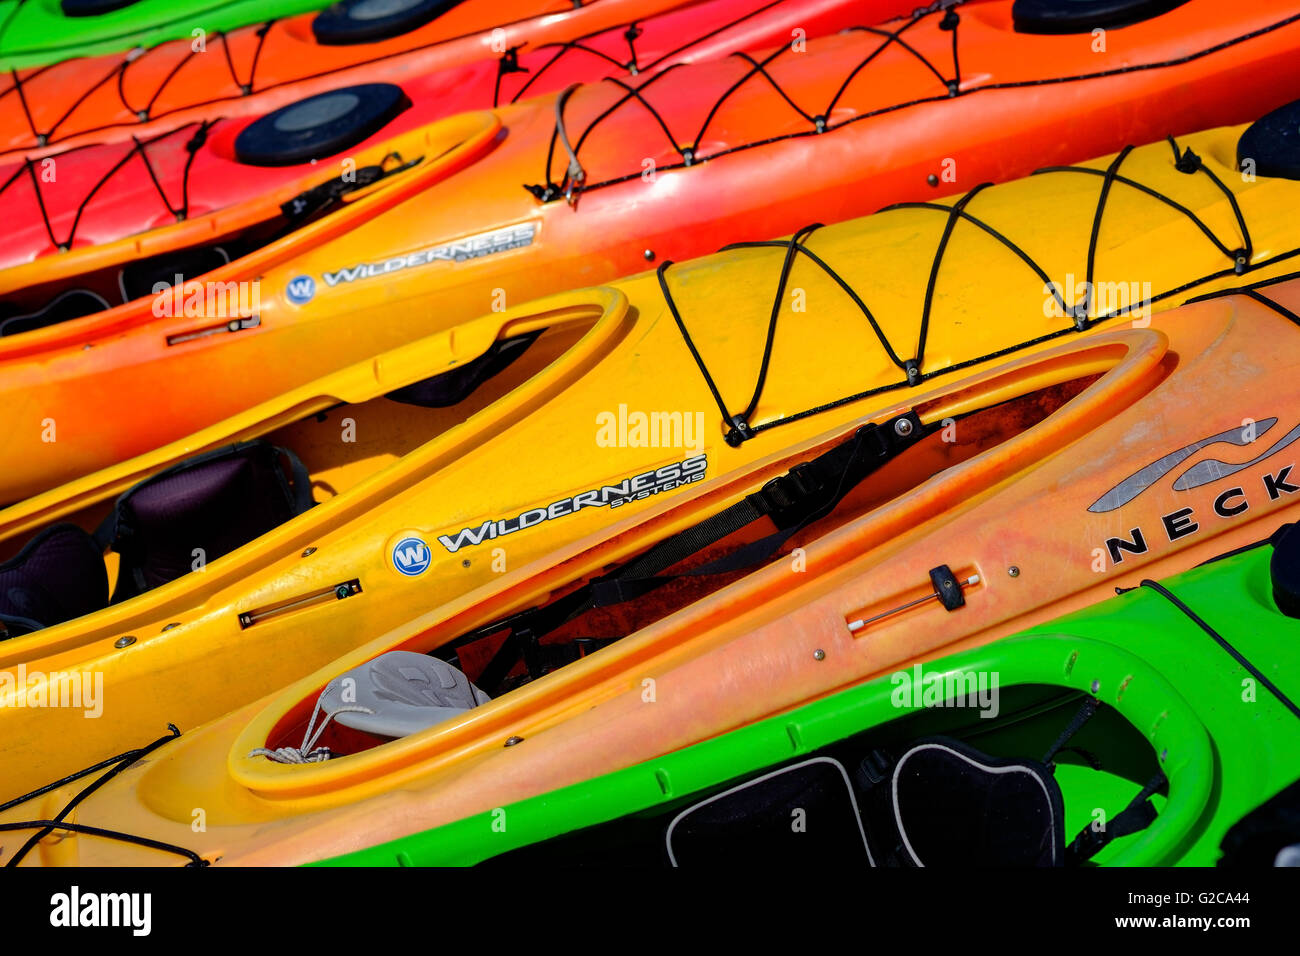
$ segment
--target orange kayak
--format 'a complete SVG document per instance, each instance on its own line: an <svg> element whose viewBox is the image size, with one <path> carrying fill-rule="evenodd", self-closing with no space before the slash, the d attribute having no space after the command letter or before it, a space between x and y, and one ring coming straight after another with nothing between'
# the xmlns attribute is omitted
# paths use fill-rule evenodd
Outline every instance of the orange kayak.
<svg viewBox="0 0 1300 956"><path fill-rule="evenodd" d="M0 860L31 865L160 863L289 864L318 860L420 831L661 755L919 661L981 644L1090 604L1146 578L1162 578L1228 550L1261 540L1300 511L1296 450L1300 447L1300 280L1293 276L1059 345L907 395L876 401L858 424L920 439L889 459L798 540L799 549L717 587L687 601L636 596L636 578L618 573L644 559L652 535L692 501L674 497L391 631L273 696L178 737L167 735L152 746L0 813L0 828L23 832L0 851ZM353 726L335 703L313 714L329 683L393 651L436 654L463 665L472 642L532 628L536 614L593 579L622 582L624 599L569 617L561 641L610 639L571 663L418 729L381 735ZM857 440L862 433L837 428L762 463L742 484ZM704 483L697 498L726 497L727 476ZM66 826L40 828L76 802ZM719 553L695 554L695 571ZM1053 502L1052 521L1042 520L1044 500Z"/></svg>
<svg viewBox="0 0 1300 956"><path fill-rule="evenodd" d="M225 214L229 231L275 219L283 205L297 201L317 212L325 197L314 199L338 170L374 168L376 176L401 167L393 158L382 168L372 166L387 155L370 156L379 146L394 154L394 138L455 114L493 108L606 77L644 78L681 64L779 45L797 31L817 37L855 25L875 7L882 15L902 5L898 0L820 0L803 4L781 0L754 9L751 0L708 0L640 20L633 29L621 24L572 42L558 43L403 78L400 85L384 82L332 90L264 116L208 117L150 137L101 142L63 151L42 161L29 158L0 165L0 197L10 214L11 227L0 238L0 269L73 250L86 250L192 219L210 221L213 214Z"/></svg>
<svg viewBox="0 0 1300 956"><path fill-rule="evenodd" d="M1017 34L1010 2L982 2L808 42L804 54L785 45L772 53L683 66L630 83L616 79L425 127L388 150L422 162L348 195L332 211L287 230L282 218L250 227L238 209L198 216L142 234L0 271L0 304L11 316L53 316L43 327L0 338L0 402L10 409L6 438L12 461L0 482L0 499L11 501L166 443L369 355L539 296L636 273L651 263L696 257L726 242L792 233L814 217L828 222L860 216L899 199L926 198L1199 127L1254 118L1300 86L1300 19L1283 0L1227 9L1195 0L1159 17L1109 32L1106 52L1095 52L1088 36ZM122 274L143 261L164 277L185 276L170 292L122 302ZM119 305L77 317L55 314L74 288ZM207 306L215 289L248 293L230 308ZM191 255L233 261L195 277ZM367 163L379 163L386 149L378 144Z"/></svg>
<svg viewBox="0 0 1300 956"><path fill-rule="evenodd" d="M52 149L155 135L193 121L264 113L299 99L337 87L382 79L394 81L482 59L496 59L511 47L565 41L682 5L684 0L472 0L433 13L446 4L406 0L380 31L368 29L362 16L346 14L355 3L336 4L334 8L211 34L201 40L179 39L153 47L11 71L0 83L0 157L12 153L39 155Z"/></svg>

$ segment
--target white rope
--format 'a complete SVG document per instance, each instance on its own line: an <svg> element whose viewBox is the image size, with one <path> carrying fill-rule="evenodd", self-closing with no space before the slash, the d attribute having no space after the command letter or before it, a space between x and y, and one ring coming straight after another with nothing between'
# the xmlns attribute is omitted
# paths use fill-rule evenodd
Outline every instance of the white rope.
<svg viewBox="0 0 1300 956"><path fill-rule="evenodd" d="M374 710L359 705L345 706L328 713L317 729L313 732L316 720L321 711L321 705L325 691L318 699L306 729L302 745L298 748L290 747L282 747L274 749L258 748L249 753L249 757L263 756L275 762L289 764L300 764L322 762L333 758L333 753L326 747L316 748L316 744L331 720L340 713L357 713L374 714Z"/></svg>

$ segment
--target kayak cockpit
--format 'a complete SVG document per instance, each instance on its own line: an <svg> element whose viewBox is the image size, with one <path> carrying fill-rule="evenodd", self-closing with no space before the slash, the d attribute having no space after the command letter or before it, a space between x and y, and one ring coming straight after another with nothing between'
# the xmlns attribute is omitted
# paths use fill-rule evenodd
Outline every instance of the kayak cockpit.
<svg viewBox="0 0 1300 956"><path fill-rule="evenodd" d="M446 371L388 393L353 403L336 403L253 438L192 455L142 480L112 501L104 497L52 522L24 539L0 540L0 639L28 634L103 610L188 575L353 488L520 387L570 349L591 327L590 321L568 322L496 340L481 354Z"/></svg>
<svg viewBox="0 0 1300 956"><path fill-rule="evenodd" d="M943 400L864 426L817 454L787 462L790 472L770 481L735 504L641 550L566 581L551 591L551 599L425 647L415 641L336 676L318 693L301 699L281 716L256 754L278 761L318 763L365 752L423 731L451 727L488 699L495 701L610 646L714 592L780 560L800 561L801 546L907 496L919 486L1035 429L1105 376L1093 360L1074 365L1066 363L1019 391L992 386L985 393L953 390ZM345 709L375 684L374 667L388 675L408 667L410 680L402 689L426 716L403 725L403 733L376 732L398 725L383 716ZM425 651L483 698L451 711L435 679L417 662L413 650ZM339 682L351 682L352 699L344 697Z"/></svg>
<svg viewBox="0 0 1300 956"><path fill-rule="evenodd" d="M485 864L528 865L718 866L722 865L894 867L1059 866L1102 864L1158 822L1170 787L1152 743L1117 710L1069 688L1040 684L999 685L999 672L949 672L920 666L894 675L888 693L899 709L925 706L802 757L657 806L502 854Z"/></svg>

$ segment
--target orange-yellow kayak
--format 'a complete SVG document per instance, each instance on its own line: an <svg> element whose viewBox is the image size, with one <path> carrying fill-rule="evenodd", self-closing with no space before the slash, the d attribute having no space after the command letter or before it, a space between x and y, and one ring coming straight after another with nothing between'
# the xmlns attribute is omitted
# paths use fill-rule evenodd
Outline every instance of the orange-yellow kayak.
<svg viewBox="0 0 1300 956"><path fill-rule="evenodd" d="M672 497L376 639L272 696L177 737L169 733L119 762L4 809L0 827L22 836L6 843L0 859L29 865L201 863L286 864L313 861L384 842L663 754L914 662L992 640L1227 551L1264 538L1300 511L1296 475L1300 278L1178 309L866 404L856 430L832 429L766 459L742 476L713 478L692 497ZM645 578L623 573L690 515L695 540L735 487L786 496L801 479L815 482L824 455L865 443L881 460L834 512L803 526L796 551L768 560L712 593L649 601L629 592L624 615L578 614L565 640L605 635L611 642L523 683L435 718L420 729L377 734L348 720L401 717L390 707L340 706L338 677L360 674L387 653L440 654L457 663L469 642L531 629L539 609L593 577L639 590ZM16 763L28 749L11 737L4 760ZM719 552L695 553L695 569ZM916 439L900 449L891 436ZM778 489L769 480L790 473Z"/></svg>

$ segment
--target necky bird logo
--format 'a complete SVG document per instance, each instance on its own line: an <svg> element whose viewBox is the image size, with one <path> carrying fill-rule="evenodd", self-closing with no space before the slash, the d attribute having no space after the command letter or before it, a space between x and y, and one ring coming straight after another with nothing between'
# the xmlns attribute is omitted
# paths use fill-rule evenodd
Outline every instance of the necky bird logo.
<svg viewBox="0 0 1300 956"><path fill-rule="evenodd" d="M1093 513L1111 512L1130 502L1198 452L1212 445L1222 443L1245 447L1253 444L1257 437L1270 431L1277 424L1278 418L1268 418L1224 431L1188 445L1149 464L1126 478L1104 494L1087 509ZM1173 482L1173 489L1180 491L1191 490L1230 476L1264 461L1300 439L1299 424L1260 455L1241 464L1231 464L1213 458L1200 461L1184 472ZM1277 477L1278 483L1284 483L1291 469L1287 468Z"/></svg>

